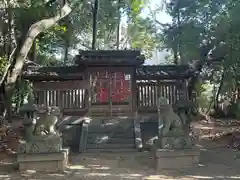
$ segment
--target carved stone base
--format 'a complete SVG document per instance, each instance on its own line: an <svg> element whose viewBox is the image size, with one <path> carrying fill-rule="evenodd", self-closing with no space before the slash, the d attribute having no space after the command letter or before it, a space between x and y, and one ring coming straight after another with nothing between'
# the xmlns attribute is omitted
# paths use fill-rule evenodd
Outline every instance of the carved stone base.
<svg viewBox="0 0 240 180"><path fill-rule="evenodd" d="M61 137L60 137L56 135L51 135L47 136L34 136L32 140L27 142L25 141L21 141L19 142L18 151L20 153L51 153L60 152L62 147L62 141Z"/></svg>
<svg viewBox="0 0 240 180"><path fill-rule="evenodd" d="M200 150L198 149L193 149L195 148L191 149L157 149L155 150L155 154L156 170L159 171L163 169L179 169L184 168L191 167L195 165L198 165L199 161L200 154Z"/></svg>
<svg viewBox="0 0 240 180"><path fill-rule="evenodd" d="M20 141L19 144L17 158L18 164L19 162L19 167L20 171L26 170L49 171L65 171L63 170L67 167L68 159L68 149L62 149L62 139L58 135L52 134L53 135L39 136L35 136L30 140L32 141Z"/></svg>
<svg viewBox="0 0 240 180"><path fill-rule="evenodd" d="M19 170L22 171L28 170L45 171L63 171L67 168L68 162L68 151L66 150L62 150L61 152L51 153L35 153L29 154L31 153L23 154L18 154L17 156L17 160L19 164Z"/></svg>
<svg viewBox="0 0 240 180"><path fill-rule="evenodd" d="M162 141L162 143L160 147L162 147L164 149L181 149L192 148L193 145L190 137L188 135L187 137L183 136L173 136L171 137L162 137L161 143Z"/></svg>

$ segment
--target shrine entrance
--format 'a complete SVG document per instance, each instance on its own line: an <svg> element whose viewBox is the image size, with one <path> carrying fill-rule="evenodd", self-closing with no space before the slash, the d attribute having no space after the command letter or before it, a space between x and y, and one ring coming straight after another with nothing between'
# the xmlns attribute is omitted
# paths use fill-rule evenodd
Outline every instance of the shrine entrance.
<svg viewBox="0 0 240 180"><path fill-rule="evenodd" d="M106 70L106 67L104 71L99 71L91 72L90 75L91 98L91 109L93 114L98 115L104 115L113 116L122 114L131 113L132 111L132 82L131 73L129 72L118 69L115 70L117 71L110 70Z"/></svg>

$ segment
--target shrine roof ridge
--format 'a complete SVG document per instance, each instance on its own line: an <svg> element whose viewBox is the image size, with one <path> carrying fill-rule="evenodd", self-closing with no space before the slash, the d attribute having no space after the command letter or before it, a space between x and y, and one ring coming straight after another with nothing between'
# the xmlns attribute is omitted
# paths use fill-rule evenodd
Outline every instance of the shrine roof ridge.
<svg viewBox="0 0 240 180"><path fill-rule="evenodd" d="M93 56L97 56L102 57L100 56L109 57L125 57L127 58L132 57L136 57L141 55L141 51L139 50L84 50L86 51L82 50L79 50L79 55L82 56L86 56L90 57Z"/></svg>
<svg viewBox="0 0 240 180"><path fill-rule="evenodd" d="M145 60L145 59L144 55L142 55L140 50L87 50L85 51L79 50L79 54L75 56L75 64L78 65L98 66L113 66L115 65L124 66L128 65L133 66L138 66L143 64Z"/></svg>
<svg viewBox="0 0 240 180"><path fill-rule="evenodd" d="M190 66L188 65L141 65L143 66L139 66L136 70L137 78L139 80L143 80L148 79L150 78L154 80L167 79L185 79L191 77L193 74L193 72Z"/></svg>
<svg viewBox="0 0 240 180"><path fill-rule="evenodd" d="M136 71L137 79L140 80L149 79L149 78L158 80L161 79L179 79L191 77L193 73L191 69L188 65L142 65L138 67L137 66ZM86 70L87 69L83 66L79 66L73 65L75 66L65 66L43 67L39 67L27 68L27 70L23 72L23 76L28 79L39 77L37 79L53 78L54 79L59 78L68 79L75 78L73 77L78 78L83 75Z"/></svg>

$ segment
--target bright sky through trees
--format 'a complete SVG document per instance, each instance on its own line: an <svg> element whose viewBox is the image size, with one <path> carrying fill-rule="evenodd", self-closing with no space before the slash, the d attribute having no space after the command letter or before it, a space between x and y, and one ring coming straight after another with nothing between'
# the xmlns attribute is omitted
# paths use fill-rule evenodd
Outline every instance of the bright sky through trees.
<svg viewBox="0 0 240 180"><path fill-rule="evenodd" d="M144 17L151 16L151 11L161 8L163 9L156 14L156 18L159 22L164 23L170 23L172 20L170 16L166 13L164 8L163 5L163 0L151 0L149 6L144 9L142 14L143 16ZM165 56L166 56L169 54L165 51L162 52L156 51L153 52L153 56L152 58L145 61L145 64L153 65L154 64L164 63L165 61Z"/></svg>
<svg viewBox="0 0 240 180"><path fill-rule="evenodd" d="M167 23L171 22L172 19L171 18L165 11L164 7L163 6L163 0L151 0L151 1L148 7L146 7L143 11L143 16L145 17L150 15L151 10L155 10L159 8L163 7L161 12L158 13L156 18L157 18L158 21L162 23Z"/></svg>

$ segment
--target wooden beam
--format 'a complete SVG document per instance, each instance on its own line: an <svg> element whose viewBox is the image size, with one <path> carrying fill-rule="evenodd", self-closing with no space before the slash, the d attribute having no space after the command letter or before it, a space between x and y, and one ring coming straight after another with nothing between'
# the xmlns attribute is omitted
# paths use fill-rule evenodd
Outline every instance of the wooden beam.
<svg viewBox="0 0 240 180"><path fill-rule="evenodd" d="M132 107L133 117L136 116L137 116L137 90L136 75L136 69L134 68L132 68L132 71L130 75L131 75L131 85L132 97L132 101L131 101L132 103Z"/></svg>
<svg viewBox="0 0 240 180"><path fill-rule="evenodd" d="M150 75L152 76L145 75L147 76L141 75L137 75L136 80L178 80L187 79L191 77L193 75L189 74L183 75L179 75L175 74L177 75Z"/></svg>
<svg viewBox="0 0 240 180"><path fill-rule="evenodd" d="M77 81L73 80L75 81L70 80L72 81L64 81L56 82L52 81L40 82L33 82L34 89L35 91L39 91L56 90L69 90L82 89L86 89L88 86L88 82L86 80L80 81L82 80Z"/></svg>
<svg viewBox="0 0 240 180"><path fill-rule="evenodd" d="M25 79L32 81L58 81L73 80L83 80L84 78L84 76L76 75L70 75L72 76L64 75L57 76L45 75L23 75L22 78Z"/></svg>

